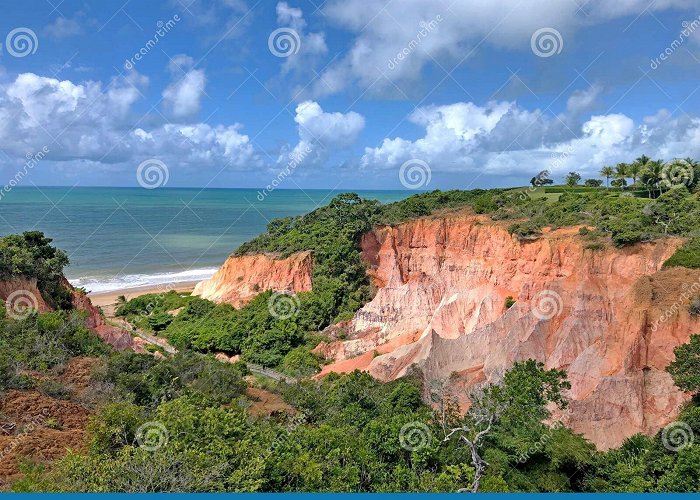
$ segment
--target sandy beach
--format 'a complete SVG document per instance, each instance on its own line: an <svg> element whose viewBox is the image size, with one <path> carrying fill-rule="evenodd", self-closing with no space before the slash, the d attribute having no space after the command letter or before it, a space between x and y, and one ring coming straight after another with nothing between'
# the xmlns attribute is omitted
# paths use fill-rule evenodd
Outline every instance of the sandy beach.
<svg viewBox="0 0 700 500"><path fill-rule="evenodd" d="M113 316L115 305L119 296L124 295L128 301L141 295L152 293L162 293L172 290L180 292L191 292L199 281L193 281L191 282L183 282L130 288L105 292L90 293L88 295L94 305L102 308L106 316L110 317Z"/></svg>

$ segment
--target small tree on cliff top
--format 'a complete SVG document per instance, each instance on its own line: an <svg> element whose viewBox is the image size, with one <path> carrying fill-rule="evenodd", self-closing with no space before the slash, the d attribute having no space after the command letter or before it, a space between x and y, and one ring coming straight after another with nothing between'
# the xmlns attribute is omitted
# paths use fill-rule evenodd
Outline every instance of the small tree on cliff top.
<svg viewBox="0 0 700 500"><path fill-rule="evenodd" d="M480 387L470 393L471 406L467 413L459 419L455 418L454 412L442 411L439 416L444 432L444 442L457 438L469 448L475 473L473 482L465 491L478 492L483 474L488 464L483 458L482 454L485 443L491 434L503 432L530 434L533 428L539 429L543 420L549 417L548 403L553 403L560 409L566 408L568 404L562 393L566 389L571 388L564 372L553 369L545 371L543 363L532 360L528 360L523 362L516 362L513 367L506 372L501 382ZM441 408L449 408L449 403L442 403Z"/></svg>

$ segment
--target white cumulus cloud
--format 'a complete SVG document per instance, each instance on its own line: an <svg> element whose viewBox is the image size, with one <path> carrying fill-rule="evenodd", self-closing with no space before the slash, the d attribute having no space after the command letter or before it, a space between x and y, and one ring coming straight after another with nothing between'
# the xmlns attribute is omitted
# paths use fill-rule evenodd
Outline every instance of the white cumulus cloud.
<svg viewBox="0 0 700 500"><path fill-rule="evenodd" d="M325 112L317 102L311 101L306 101L301 103L296 107L294 120L298 125L299 142L290 153L296 157L303 157L307 163L316 164L323 163L333 151L349 147L354 143L365 126L365 120L363 116L353 111L345 113L339 112ZM279 162L286 162L287 158L284 153L279 157Z"/></svg>
<svg viewBox="0 0 700 500"><path fill-rule="evenodd" d="M361 161L362 167L378 169L397 169L408 160L417 159L427 162L433 171L496 174L522 178L538 170L549 169L555 175L576 170L588 176L595 176L602 166L630 160L642 154L668 160L673 158L700 155L700 119L683 115L675 118L665 110L637 122L625 114L615 113L589 116L580 121L569 115L557 117L545 114L538 110L526 110L514 102L493 101L481 106L468 102L463 102L440 106L427 106L418 109L407 118L425 129L423 136L414 140L398 137L385 139L378 147L367 147ZM589 101L576 94L571 102ZM578 112L586 107L575 104L569 107Z"/></svg>
<svg viewBox="0 0 700 500"><path fill-rule="evenodd" d="M169 66L172 76L172 82L162 93L164 106L177 118L188 118L194 116L199 112L202 98L205 93L206 79L204 70L193 68L194 62L191 57L184 55L176 55L172 60Z"/></svg>

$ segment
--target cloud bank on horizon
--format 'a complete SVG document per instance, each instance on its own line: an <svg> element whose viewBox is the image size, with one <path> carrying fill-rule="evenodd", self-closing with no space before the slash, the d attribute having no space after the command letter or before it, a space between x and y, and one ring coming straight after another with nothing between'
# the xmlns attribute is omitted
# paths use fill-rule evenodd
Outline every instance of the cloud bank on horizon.
<svg viewBox="0 0 700 500"><path fill-rule="evenodd" d="M319 6L307 1L268 4L246 0L174 0L137 8L108 1L89 9L78 1L68 0L53 8L43 1L11 6L0 58L0 170L8 179L35 151L50 150L31 176L34 184L137 185L136 166L154 158L169 168L169 186L264 187L293 161L295 170L283 188L403 188L399 173L405 163L418 161L430 168L432 183L421 188L457 188L523 184L538 171L548 169L557 178L572 170L594 178L602 166L627 161L644 154L656 158L700 157L700 97L697 76L700 65L700 3L696 0L547 1L413 0L392 1L330 0Z"/></svg>

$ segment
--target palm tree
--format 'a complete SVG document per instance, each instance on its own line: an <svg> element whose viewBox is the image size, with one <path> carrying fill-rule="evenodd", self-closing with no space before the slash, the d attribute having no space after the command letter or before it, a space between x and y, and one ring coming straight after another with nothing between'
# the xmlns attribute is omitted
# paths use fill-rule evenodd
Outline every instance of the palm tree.
<svg viewBox="0 0 700 500"><path fill-rule="evenodd" d="M627 185L625 180L627 176L627 172L629 165L625 163L620 163L616 165L615 170L615 176L618 180L623 181L625 181L621 183L622 186Z"/></svg>
<svg viewBox="0 0 700 500"><path fill-rule="evenodd" d="M700 182L700 163L692 158L687 157L683 160L687 163L692 167L693 171L693 178L687 188L691 189L696 186L697 183Z"/></svg>
<svg viewBox="0 0 700 500"><path fill-rule="evenodd" d="M640 179L647 187L650 198L653 198L653 192L658 189L661 193L661 184L663 169L663 162L659 160L650 160L645 163L645 167L641 174Z"/></svg>
<svg viewBox="0 0 700 500"><path fill-rule="evenodd" d="M610 166L604 166L600 171L600 175L605 177L606 179L606 187L610 188L609 187L609 180L610 178L615 176L615 170Z"/></svg>
<svg viewBox="0 0 700 500"><path fill-rule="evenodd" d="M644 167L637 161L627 165L625 170L626 174L633 178L633 184L636 184L637 179Z"/></svg>

